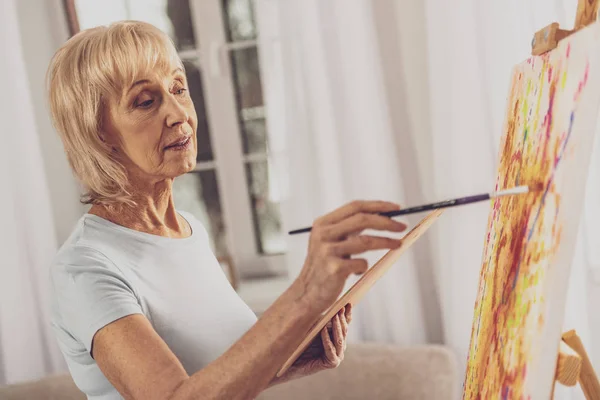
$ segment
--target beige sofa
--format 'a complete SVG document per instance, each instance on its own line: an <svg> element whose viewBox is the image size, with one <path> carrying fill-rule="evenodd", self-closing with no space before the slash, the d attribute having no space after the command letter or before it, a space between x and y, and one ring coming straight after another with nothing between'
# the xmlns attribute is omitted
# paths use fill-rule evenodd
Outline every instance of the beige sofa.
<svg viewBox="0 0 600 400"><path fill-rule="evenodd" d="M445 347L429 346L406 348L374 344L353 344L348 347L345 360L337 369L327 371L271 388L260 395L258 400L303 400L308 399L331 400L337 399L352 400L374 399L379 400L450 400L455 399L458 392L458 373L453 355ZM38 381L0 388L0 400L85 400L85 396L80 393L68 375L44 378Z"/></svg>

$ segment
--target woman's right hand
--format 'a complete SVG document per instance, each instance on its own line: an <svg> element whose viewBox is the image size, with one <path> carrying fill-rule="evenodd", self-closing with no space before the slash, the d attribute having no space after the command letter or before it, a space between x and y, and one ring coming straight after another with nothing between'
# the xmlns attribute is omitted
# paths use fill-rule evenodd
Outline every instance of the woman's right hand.
<svg viewBox="0 0 600 400"><path fill-rule="evenodd" d="M394 249L400 246L401 240L387 237L366 235L361 233L367 229L380 231L401 232L406 229L406 225L376 213L398 210L400 206L393 203L378 201L354 201L332 212L317 219L313 224L308 249L308 254L302 270L296 282L302 285L304 298L311 310L316 313L322 313L337 299L344 287L347 278L352 274L363 274L368 268L367 260L351 257L371 250Z"/></svg>

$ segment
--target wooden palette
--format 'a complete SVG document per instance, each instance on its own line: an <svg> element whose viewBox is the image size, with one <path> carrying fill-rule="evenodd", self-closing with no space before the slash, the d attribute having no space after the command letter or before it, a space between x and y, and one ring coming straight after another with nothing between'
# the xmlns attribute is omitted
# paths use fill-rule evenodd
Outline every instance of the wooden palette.
<svg viewBox="0 0 600 400"><path fill-rule="evenodd" d="M412 244L427 231L427 230L439 217L444 210L439 209L432 212L422 220L409 232L403 237L401 246L396 249L389 251L372 267L327 310L315 323L306 335L304 339L295 351L281 368L276 376L281 377L305 350L331 319L347 304L356 305L368 291L389 269Z"/></svg>

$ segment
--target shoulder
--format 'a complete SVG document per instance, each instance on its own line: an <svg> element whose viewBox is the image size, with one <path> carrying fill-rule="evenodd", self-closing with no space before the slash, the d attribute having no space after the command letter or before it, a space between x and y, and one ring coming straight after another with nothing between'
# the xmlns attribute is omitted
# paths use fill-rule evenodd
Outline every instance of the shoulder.
<svg viewBox="0 0 600 400"><path fill-rule="evenodd" d="M123 286L130 286L124 274L107 254L105 247L109 245L109 239L102 237L103 233L95 226L89 226L85 217L81 218L71 235L58 251L50 267L50 276L55 288L63 292L68 288L83 291L88 290L90 285L94 285L98 282L110 280L114 282L118 282Z"/></svg>
<svg viewBox="0 0 600 400"><path fill-rule="evenodd" d="M53 277L64 274L74 277L84 273L98 273L104 271L112 271L114 272L118 270L112 261L97 249L86 245L75 244L71 244L62 247L51 266L51 274Z"/></svg>
<svg viewBox="0 0 600 400"><path fill-rule="evenodd" d="M105 255L99 246L95 246L94 243L101 243L98 237L97 229L90 227L84 215L79 221L69 237L58 251L51 266L51 275L54 276L58 274L75 274L90 270L92 268L114 269L114 266L110 259Z"/></svg>
<svg viewBox="0 0 600 400"><path fill-rule="evenodd" d="M52 265L50 271L52 311L52 324L57 329L59 341L69 349L67 356L76 347L83 345L91 355L92 342L94 335L98 330L112 322L125 316L133 314L144 314L139 297L132 283L112 261L98 250L81 244L71 244L61 249L60 254Z"/></svg>
<svg viewBox="0 0 600 400"><path fill-rule="evenodd" d="M110 298L118 298L127 297L137 302L139 298L132 282L109 258L96 249L80 245L67 247L50 267L50 278L54 300L61 306L61 310L73 307L76 302L79 306L87 305L89 310L99 307L101 302L105 302Z"/></svg>

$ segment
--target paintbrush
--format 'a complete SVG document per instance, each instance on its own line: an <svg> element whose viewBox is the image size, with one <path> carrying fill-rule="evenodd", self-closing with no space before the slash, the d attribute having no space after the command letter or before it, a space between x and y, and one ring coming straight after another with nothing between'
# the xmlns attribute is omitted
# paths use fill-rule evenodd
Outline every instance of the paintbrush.
<svg viewBox="0 0 600 400"><path fill-rule="evenodd" d="M439 209L475 203L501 197L528 193L530 190L529 186L525 185L495 192L474 195L439 202L416 206L389 212L379 213L380 216L393 217L417 213ZM305 228L298 229L288 232L291 235L310 232L312 228L310 226ZM535 186L533 190L539 190Z"/></svg>

